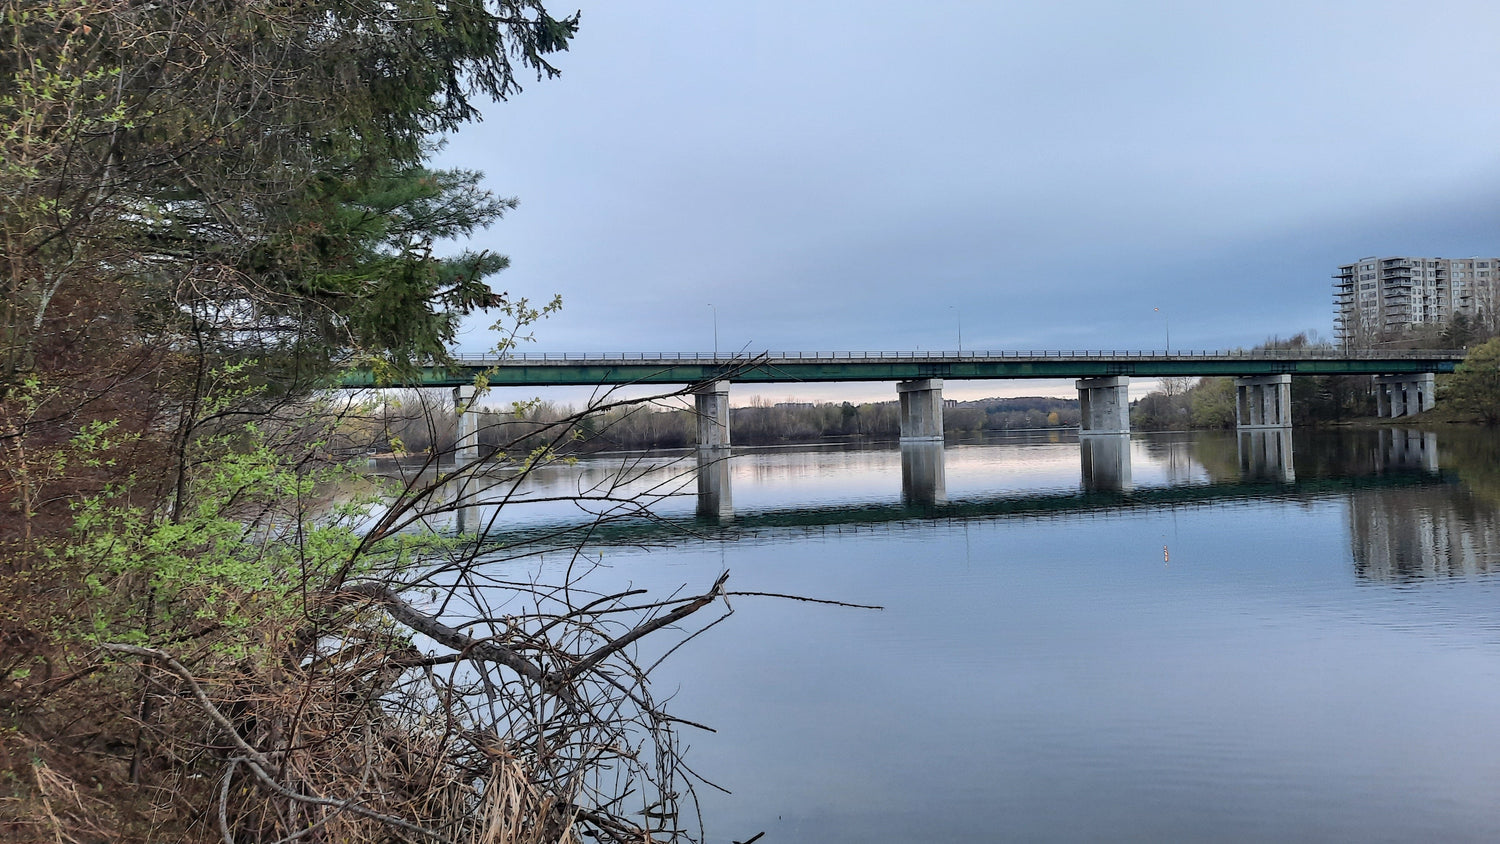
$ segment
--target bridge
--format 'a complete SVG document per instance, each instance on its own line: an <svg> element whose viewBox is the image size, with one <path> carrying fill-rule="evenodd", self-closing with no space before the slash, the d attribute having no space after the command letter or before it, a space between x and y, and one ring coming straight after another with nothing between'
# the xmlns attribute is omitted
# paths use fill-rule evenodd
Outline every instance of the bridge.
<svg viewBox="0 0 1500 844"><path fill-rule="evenodd" d="M455 367L426 368L410 386L452 386L457 407L464 407L476 376L483 373L490 385L513 387L643 385L691 385L696 398L699 448L720 449L729 447L729 392L731 383L897 382L902 441L940 441L942 437L942 380L1029 379L1077 379L1083 435L1129 434L1128 382L1130 377L1235 377L1238 426L1243 429L1290 427L1290 382L1294 375L1375 375L1378 410L1382 417L1400 417L1422 412L1434 406L1434 374L1452 372L1466 355L1461 351L1291 349L1287 350L1149 351L1108 350L835 352L767 352L752 356L630 352L616 354L537 352L457 357ZM460 458L477 447L461 416ZM367 371L346 378L345 387L378 386Z"/></svg>

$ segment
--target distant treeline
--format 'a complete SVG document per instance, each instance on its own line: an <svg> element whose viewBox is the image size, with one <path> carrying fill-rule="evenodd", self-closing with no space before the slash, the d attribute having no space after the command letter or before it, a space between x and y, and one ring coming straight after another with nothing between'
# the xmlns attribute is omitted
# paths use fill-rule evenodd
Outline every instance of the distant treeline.
<svg viewBox="0 0 1500 844"><path fill-rule="evenodd" d="M696 440L696 417L691 409L642 406L583 416L571 407L542 401L519 405L509 411L477 410L480 447L483 452L503 451L521 456L543 446L565 453L607 450L692 447ZM894 440L900 437L899 406L895 401L872 403L758 403L731 409L731 439L737 445L764 445L832 439ZM445 393L409 391L385 402L371 418L385 451L411 453L451 451L457 436L450 401ZM944 408L946 432L961 433L1056 427L1078 427L1078 401L1041 396L961 402Z"/></svg>

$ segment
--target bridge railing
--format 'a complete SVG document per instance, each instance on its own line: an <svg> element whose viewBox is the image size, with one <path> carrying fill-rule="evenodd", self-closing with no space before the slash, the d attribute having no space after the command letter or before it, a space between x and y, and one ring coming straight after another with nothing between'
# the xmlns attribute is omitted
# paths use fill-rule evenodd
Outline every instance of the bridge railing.
<svg viewBox="0 0 1500 844"><path fill-rule="evenodd" d="M771 351L750 355L721 355L675 352L516 352L501 356L461 354L453 358L463 364L627 362L701 364L731 366L758 360L781 361L874 361L897 360L949 361L1022 360L1076 360L1099 359L1124 360L1212 359L1259 360L1462 360L1467 353L1463 350L1347 350L1325 349L1263 350L1113 350L1086 350L822 351Z"/></svg>

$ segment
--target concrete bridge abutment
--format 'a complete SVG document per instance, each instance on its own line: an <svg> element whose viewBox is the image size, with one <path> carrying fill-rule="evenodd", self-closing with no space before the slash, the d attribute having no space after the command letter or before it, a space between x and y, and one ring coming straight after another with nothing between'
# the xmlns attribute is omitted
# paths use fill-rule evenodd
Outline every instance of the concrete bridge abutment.
<svg viewBox="0 0 1500 844"><path fill-rule="evenodd" d="M707 382L693 390L697 423L697 449L702 450L727 450L731 446L729 395L730 382L726 380Z"/></svg>
<svg viewBox="0 0 1500 844"><path fill-rule="evenodd" d="M1106 434L1115 435L1129 433L1128 377L1116 376L1079 379L1076 383L1080 406L1080 435Z"/></svg>
<svg viewBox="0 0 1500 844"><path fill-rule="evenodd" d="M943 438L943 404L941 379L923 379L899 382L897 387L899 403L900 427L900 442L941 442Z"/></svg>
<svg viewBox="0 0 1500 844"><path fill-rule="evenodd" d="M1291 374L1276 375L1235 377L1234 381L1236 400L1236 426L1240 429L1291 427L1292 423L1290 395Z"/></svg>
<svg viewBox="0 0 1500 844"><path fill-rule="evenodd" d="M1435 375L1431 373L1416 373L1412 374L1380 375L1375 376L1377 415L1382 418L1394 418L1413 415L1432 409L1435 405Z"/></svg>

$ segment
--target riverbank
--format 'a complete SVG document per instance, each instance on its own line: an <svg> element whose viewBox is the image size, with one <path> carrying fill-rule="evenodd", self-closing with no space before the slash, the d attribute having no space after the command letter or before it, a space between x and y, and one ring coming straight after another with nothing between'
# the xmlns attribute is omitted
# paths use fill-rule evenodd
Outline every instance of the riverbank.
<svg viewBox="0 0 1500 844"><path fill-rule="evenodd" d="M1393 427L1441 430L1459 426L1481 429L1486 428L1483 422L1471 414L1462 412L1440 403L1432 409L1416 415L1396 417L1362 417L1334 422L1314 422L1312 426L1342 429L1360 429Z"/></svg>

